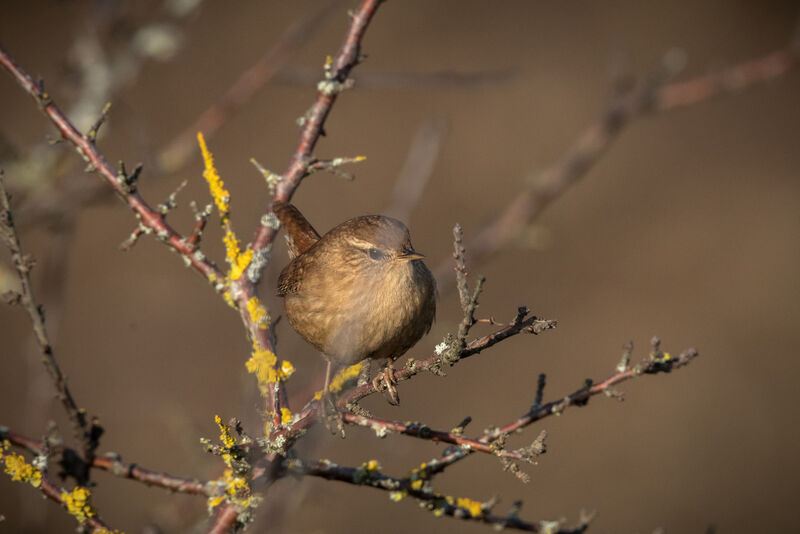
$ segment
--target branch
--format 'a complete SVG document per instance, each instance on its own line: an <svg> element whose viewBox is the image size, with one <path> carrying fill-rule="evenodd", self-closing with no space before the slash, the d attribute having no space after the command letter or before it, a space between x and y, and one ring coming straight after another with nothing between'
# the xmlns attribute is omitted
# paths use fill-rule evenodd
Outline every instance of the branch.
<svg viewBox="0 0 800 534"><path fill-rule="evenodd" d="M122 170L116 172L98 151L89 136L81 134L59 108L49 94L45 91L41 82L37 83L19 66L4 48L0 45L0 63L26 92L35 100L44 114L56 127L64 139L72 144L88 165L86 170L98 172L135 214L141 224L172 249L183 257L185 261L209 281L223 278L224 274L209 260L203 254L197 254L195 248L187 242L183 236L166 223L165 216L158 210L151 208L142 198L135 189L135 180L138 176L138 171L128 174Z"/></svg>
<svg viewBox="0 0 800 534"><path fill-rule="evenodd" d="M525 455L519 451L498 450L487 443L474 439L465 438L460 435L463 429L460 425L455 431L447 431L435 430L421 423L384 420L357 414L346 412L341 415L345 422L354 425L373 429L379 437L383 437L392 432L429 441L453 444L473 451L485 453L512 460L527 461Z"/></svg>
<svg viewBox="0 0 800 534"><path fill-rule="evenodd" d="M662 64L646 82L619 95L613 100L600 120L586 129L561 160L529 181L526 189L517 195L509 205L480 231L468 244L471 262L476 265L484 262L514 238L523 226L538 218L553 201L587 174L607 151L632 119L644 114L660 112L699 103L718 96L777 78L796 66L800 54L796 48L788 48L706 75L682 82L666 83L682 66L674 54L667 54ZM440 287L449 288L453 275L449 263L445 260L436 268L435 273Z"/></svg>
<svg viewBox="0 0 800 534"><path fill-rule="evenodd" d="M492 431L476 440L485 445L490 444L551 415L558 415L571 406L586 406L591 397L602 394L622 400L625 396L613 388L616 384L647 374L668 373L689 364L699 354L695 348L686 349L676 359L667 353L660 352L660 340L653 338L653 350L649 357L633 367L619 365L616 373L596 384L589 378L581 388L566 396L543 405L538 402L544 385L544 380L540 378L537 394L537 401L525 415ZM437 474L472 453L471 449L462 447L428 463L428 471L432 474Z"/></svg>
<svg viewBox="0 0 800 534"><path fill-rule="evenodd" d="M171 475L142 467L135 463L127 463L122 461L118 455L112 453L93 457L90 467L108 472L115 476L133 480L143 483L148 486L153 486L179 493L202 495L209 497L216 496L218 492L213 483ZM0 441L7 440L13 445L22 448L36 455L42 455L44 450L42 442L18 434L5 427L0 427ZM65 471L70 472L74 470L74 463L82 461L75 450L68 447L56 447L50 446L50 453L58 453L62 456L61 465Z"/></svg>
<svg viewBox="0 0 800 534"><path fill-rule="evenodd" d="M218 101L204 111L187 127L180 133L158 154L157 163L159 170L169 173L174 173L184 166L191 156L196 153L196 135L199 130L209 139L227 121L233 116L262 88L267 85L285 64L291 54L302 46L312 37L334 10L342 4L343 0L328 0L311 15L290 25L276 43L251 66L243 72Z"/></svg>
<svg viewBox="0 0 800 534"><path fill-rule="evenodd" d="M523 333L538 334L555 327L557 323L551 320L542 319L535 316L528 316L528 309L522 306L518 311L517 315L511 323L491 333L473 340L465 345L463 349L457 352L451 364L475 355L510 337ZM427 371L440 375L444 362L445 351L450 348L443 344L435 349L432 355L423 360L410 359L404 368L395 370L395 377L398 382L407 380L422 372ZM365 397L378 391L369 383L353 388L338 399L337 404L340 408L346 408L348 404L354 403Z"/></svg>
<svg viewBox="0 0 800 534"><path fill-rule="evenodd" d="M326 64L324 80L319 83L316 101L303 119L299 144L286 171L276 185L274 199L288 201L303 178L310 172L309 165L314 161L312 157L313 150L323 130L324 123L340 91L346 88L348 75L354 66L361 61L360 44L367 27L381 0L364 0L358 10L351 14L351 23L338 54ZM268 329L263 329L247 310L247 303L257 295L257 286L270 249L278 229L270 212L262 218L248 251L252 251L253 259L246 275L235 281L231 281L231 292L249 336L257 349L275 352L274 342ZM281 431L281 408L288 408L282 400L287 398L283 381L279 380L269 389L267 401L274 433ZM276 358L276 366L281 364Z"/></svg>
<svg viewBox="0 0 800 534"><path fill-rule="evenodd" d="M19 278L21 290L19 294L5 294L10 303L18 303L24 307L30 318L34 334L42 355L42 362L50 375L58 398L61 402L72 424L75 437L81 442L83 457L90 464L103 430L95 420L88 422L85 410L79 408L68 386L66 378L57 362L46 329L44 319L44 310L37 303L34 296L30 276L34 263L32 258L23 253L10 208L10 199L7 193L3 171L0 168L0 236L8 248ZM84 486L89 482L88 468L75 475L79 485Z"/></svg>
<svg viewBox="0 0 800 534"><path fill-rule="evenodd" d="M341 466L329 461L307 462L300 460L287 460L284 464L284 470L297 475L312 476L357 485L362 485L389 492L393 500L399 500L406 496L412 497L436 516L444 515L458 519L492 525L499 529L506 528L516 530L553 534L575 534L584 532L588 526L590 517L583 517L579 523L573 527L561 528L560 522L554 521L528 522L520 519L516 516L520 505L515 505L507 516L494 515L490 512L496 503L490 501L485 503L463 498L456 498L440 494L432 490L429 484L422 483L412 475L404 478L397 478L385 475L370 462L358 468Z"/></svg>
<svg viewBox="0 0 800 534"><path fill-rule="evenodd" d="M303 119L299 143L288 167L276 187L275 200L289 201L302 180L308 173L308 165L316 144L323 132L324 123L341 90L345 88L350 71L363 59L360 53L361 42L368 25L382 0L363 0L360 7L351 16L351 23L343 43L336 57L331 60L326 73L326 79L319 83L316 100ZM269 246L274 239L278 229L262 223L255 235L251 247L257 254Z"/></svg>

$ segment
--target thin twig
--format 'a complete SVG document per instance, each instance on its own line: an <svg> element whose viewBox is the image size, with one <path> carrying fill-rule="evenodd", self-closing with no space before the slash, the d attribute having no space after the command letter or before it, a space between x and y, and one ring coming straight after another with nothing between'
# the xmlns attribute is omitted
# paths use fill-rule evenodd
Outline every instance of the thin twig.
<svg viewBox="0 0 800 534"><path fill-rule="evenodd" d="M468 243L472 264L477 265L484 262L514 238L524 226L539 217L554 199L558 197L587 174L607 151L632 119L640 115L665 111L699 103L715 97L775 79L797 66L800 55L796 47L779 50L716 72L685 81L666 83L680 68L680 62L670 53L650 81L616 96L600 120L586 129L560 160L528 182L528 187L520 193ZM448 261L443 261L434 271L440 287L449 290L453 274Z"/></svg>
<svg viewBox="0 0 800 534"><path fill-rule="evenodd" d="M23 252L14 223L10 205L10 200L6 190L4 173L0 169L0 236L9 250L20 281L20 293L11 298L23 306L30 318L34 334L42 355L42 361L51 377L58 398L61 402L72 424L75 437L81 442L83 457L90 464L103 430L94 420L90 422L87 418L85 410L79 408L68 386L66 377L57 362L45 327L44 312L35 299L30 276L34 261ZM89 480L88 468L77 476L79 485L86 485Z"/></svg>
<svg viewBox="0 0 800 534"><path fill-rule="evenodd" d="M194 249L186 243L183 236L166 223L163 214L149 206L144 200L131 186L138 173L122 174L112 168L88 138L80 133L63 113L48 93L44 91L42 84L34 82L30 76L19 66L4 48L0 45L0 63L27 93L33 97L46 117L55 125L63 138L73 144L88 165L88 169L99 173L136 215L140 222L162 241L185 258L186 262L199 272L208 280L222 279L225 275L214 264L203 255L196 254Z"/></svg>
<svg viewBox="0 0 800 534"><path fill-rule="evenodd" d="M314 148L322 133L325 122L338 95L345 86L350 72L362 59L360 51L361 42L368 25L382 0L364 0L358 9L351 14L351 23L339 52L331 62L324 81L319 84L316 100L303 119L299 143L281 180L276 187L275 200L289 201L302 180L308 173L308 164L311 159ZM255 234L251 247L257 254L273 242L278 229L263 223Z"/></svg>
<svg viewBox="0 0 800 534"><path fill-rule="evenodd" d="M136 463L124 462L115 454L95 455L89 467L109 472L115 476L140 482L148 486L159 487L173 492L209 496L214 496L218 493L213 484L195 479L184 478L145 468ZM35 455L43 454L45 444L41 441L35 440L14 432L4 427L0 427L0 441L7 440L14 446L21 447ZM68 471L72 471L73 467L63 465L66 462L82 461L75 450L68 447L61 446L57 447L51 447L50 454L60 454L63 458L61 467Z"/></svg>
<svg viewBox="0 0 800 534"><path fill-rule="evenodd" d="M443 116L435 116L424 121L413 137L405 162L396 180L390 203L383 211L385 215L402 220L408 220L419 201L433 173L447 130L447 122Z"/></svg>
<svg viewBox="0 0 800 534"><path fill-rule="evenodd" d="M559 521L548 521L528 522L517 517L515 513L504 516L492 514L491 509L495 503L479 503L475 501L450 497L435 492L426 484L416 484L412 477L398 478L385 475L378 470L341 466L329 461L309 462L298 460L286 460L284 467L288 472L300 475L317 477L355 485L367 486L392 493L398 499L408 496L418 501L437 516L442 515L458 519L492 525L500 529L506 528L515 530L553 534L576 534L586 531L590 518L582 518L578 524L572 527L562 528ZM477 509L473 508L476 504L481 506ZM464 504L472 505L465 509Z"/></svg>
<svg viewBox="0 0 800 534"><path fill-rule="evenodd" d="M635 366L624 371L618 371L599 383L589 380L579 389L564 397L542 405L535 403L526 414L498 428L478 439L482 444L489 444L551 415L558 415L571 406L585 406L591 397L602 394L622 400L623 396L612 387L618 384L646 374L668 373L689 364L699 354L695 348L689 348L675 358L663 353L660 357L650 357ZM436 474L453 464L461 460L472 453L470 449L460 448L428 463L428 471L432 474Z"/></svg>
<svg viewBox="0 0 800 534"><path fill-rule="evenodd" d="M284 65L294 51L300 48L314 36L327 18L339 7L343 4L342 0L328 0L309 16L294 23L287 28L276 43L251 66L242 73L219 100L203 112L162 150L157 158L159 171L173 173L182 168L196 151L196 135L200 130L209 140L220 126L236 114L261 89L268 84Z"/></svg>
<svg viewBox="0 0 800 534"><path fill-rule="evenodd" d="M503 458L524 461L524 456L517 451L498 450L494 449L489 445L474 439L464 438L457 432L431 429L426 425L419 423L386 420L346 412L341 415L345 423L372 429L380 438L393 432L429 441L447 443L468 448L472 450L497 456Z"/></svg>

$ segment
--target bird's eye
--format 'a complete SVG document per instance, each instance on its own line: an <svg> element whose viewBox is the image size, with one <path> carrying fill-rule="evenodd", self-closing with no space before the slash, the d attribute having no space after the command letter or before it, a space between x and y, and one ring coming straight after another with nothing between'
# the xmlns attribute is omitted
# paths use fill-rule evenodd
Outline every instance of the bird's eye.
<svg viewBox="0 0 800 534"><path fill-rule="evenodd" d="M385 254L381 251L375 248L370 248L368 251L370 258L377 261L385 258Z"/></svg>

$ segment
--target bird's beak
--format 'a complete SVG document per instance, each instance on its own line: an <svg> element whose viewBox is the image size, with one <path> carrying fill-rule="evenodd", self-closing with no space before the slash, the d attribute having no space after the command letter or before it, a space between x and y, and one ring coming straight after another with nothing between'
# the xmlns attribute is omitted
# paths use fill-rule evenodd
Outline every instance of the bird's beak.
<svg viewBox="0 0 800 534"><path fill-rule="evenodd" d="M400 260L401 259L407 261L415 260L424 258L424 255L417 252L413 250L405 250L402 254L398 256Z"/></svg>

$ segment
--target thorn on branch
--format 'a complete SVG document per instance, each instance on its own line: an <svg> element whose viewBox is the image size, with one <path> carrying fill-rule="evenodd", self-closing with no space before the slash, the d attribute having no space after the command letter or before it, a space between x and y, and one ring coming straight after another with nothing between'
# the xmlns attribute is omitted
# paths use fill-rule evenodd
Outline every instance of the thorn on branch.
<svg viewBox="0 0 800 534"><path fill-rule="evenodd" d="M633 341L629 340L623 347L623 353L620 361L616 368L618 372L624 372L628 370L630 366L631 357L633 352L634 346Z"/></svg>
<svg viewBox="0 0 800 534"><path fill-rule="evenodd" d="M186 244L190 246L193 250L197 248L202 238L203 233L209 217L213 211L213 204L208 203L202 211L199 211L196 202L190 202L190 207L194 213L195 220L195 224L190 235L186 239Z"/></svg>
<svg viewBox="0 0 800 534"><path fill-rule="evenodd" d="M307 164L306 173L310 174L317 171L327 171L341 178L351 181L355 179L354 174L345 171L341 169L343 165L362 162L366 160L366 156L357 156L353 157L340 157L328 160L316 159L312 160Z"/></svg>
<svg viewBox="0 0 800 534"><path fill-rule="evenodd" d="M149 229L140 223L122 243L118 247L120 251L126 252L130 250L138 241L139 238L143 235L149 233L150 229Z"/></svg>
<svg viewBox="0 0 800 534"><path fill-rule="evenodd" d="M586 378L582 388L573 401L573 405L580 407L586 406L591 396L591 389L593 385L593 379L589 378Z"/></svg>
<svg viewBox="0 0 800 534"><path fill-rule="evenodd" d="M538 377L537 384L537 388L534 403L531 408L531 412L537 410L542 407L543 399L543 395L546 384L546 373L541 373Z"/></svg>
<svg viewBox="0 0 800 534"><path fill-rule="evenodd" d="M124 194L132 194L136 192L136 185L140 174L143 168L141 163L137 164L133 171L129 175L126 169L124 162L120 161L119 164L117 176L117 181L121 188Z"/></svg>
<svg viewBox="0 0 800 534"><path fill-rule="evenodd" d="M254 158L250 158L250 163L254 165L258 171L265 179L271 196L275 196L275 189L277 185L282 179L282 175L277 174L270 171L264 167Z"/></svg>
<svg viewBox="0 0 800 534"><path fill-rule="evenodd" d="M454 435L458 436L462 436L465 429L468 424L472 422L471 416L467 416L457 425L451 431Z"/></svg>
<svg viewBox="0 0 800 534"><path fill-rule="evenodd" d="M165 217L169 212L177 207L177 195L184 189L188 182L187 180L183 180L176 188L168 197L166 201L162 203L157 206L159 212Z"/></svg>
<svg viewBox="0 0 800 534"><path fill-rule="evenodd" d="M101 127L104 124L108 117L108 113L111 107L111 103L109 102L104 105L104 106L99 117L96 122L92 125L90 129L84 137L93 145L95 145L98 134Z"/></svg>

